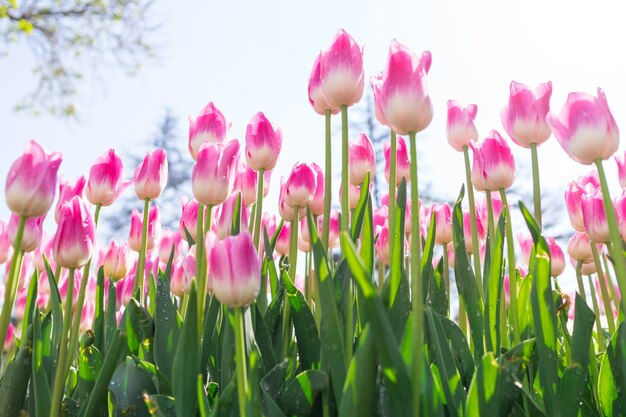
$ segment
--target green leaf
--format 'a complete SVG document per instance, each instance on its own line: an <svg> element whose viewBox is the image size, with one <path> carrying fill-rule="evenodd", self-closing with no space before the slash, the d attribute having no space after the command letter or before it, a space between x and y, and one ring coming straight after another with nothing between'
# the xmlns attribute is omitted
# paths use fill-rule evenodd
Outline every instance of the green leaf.
<svg viewBox="0 0 626 417"><path fill-rule="evenodd" d="M437 313L445 317L449 316L449 296L444 279L444 271L443 258L441 258L437 264L436 268L433 268L432 277L428 285L427 304L429 306Z"/></svg>
<svg viewBox="0 0 626 417"><path fill-rule="evenodd" d="M267 272L269 274L270 284L270 288L272 299L275 298L278 288L278 276L274 262L273 254L276 242L279 234L282 229L285 220L281 220L270 242L265 226L263 229L264 247L265 253L262 270ZM265 272L261 275L265 276Z"/></svg>
<svg viewBox="0 0 626 417"><path fill-rule="evenodd" d="M210 295L205 314L204 325L202 336L201 367L210 369L216 373L216 351L218 350L219 328L220 321L219 318L219 314L221 310L221 305L218 300L214 295Z"/></svg>
<svg viewBox="0 0 626 417"><path fill-rule="evenodd" d="M504 215L500 217L494 239L490 247L488 247L489 253L486 264L485 278L487 281L485 287L485 313L484 317L486 333L486 349L498 355L500 351L502 335L500 333L500 320L505 320L506 318L500 316L501 310L501 297L503 286L504 277L503 268L503 259L504 235L505 221L509 221L509 218ZM502 213L509 213L507 211Z"/></svg>
<svg viewBox="0 0 626 417"><path fill-rule="evenodd" d="M374 246L375 242L374 240L373 213L372 202L371 198L368 198L361 233L361 247L360 256L369 274L373 276L374 264Z"/></svg>
<svg viewBox="0 0 626 417"><path fill-rule="evenodd" d="M285 414L277 403L278 399L281 394L285 379L288 379L288 369L290 365L290 358L285 358L282 362L278 364L261 379L260 385L263 395L263 402L264 412L266 416L277 417L284 417Z"/></svg>
<svg viewBox="0 0 626 417"><path fill-rule="evenodd" d="M239 235L241 228L241 222L242 200L242 196L241 192L237 192L237 199L233 211L231 229L231 235Z"/></svg>
<svg viewBox="0 0 626 417"><path fill-rule="evenodd" d="M626 322L621 322L613 336L609 345L602 359L598 381L598 388L599 404L602 411L605 416L620 416L626 414L626 397L624 394L624 380L625 376L623 370L626 363Z"/></svg>
<svg viewBox="0 0 626 417"><path fill-rule="evenodd" d="M100 352L104 352L105 342L105 315L104 302L105 280L103 266L98 269L97 277L95 301L95 310L94 315L93 330L95 338L95 346Z"/></svg>
<svg viewBox="0 0 626 417"><path fill-rule="evenodd" d="M197 378L197 388L198 400L200 416L203 417L208 417L209 413L211 409L205 388L204 389L203 379L202 375L199 374Z"/></svg>
<svg viewBox="0 0 626 417"><path fill-rule="evenodd" d="M291 380L287 385L284 392L279 401L283 409L287 415L300 417L309 416L313 406L319 393L325 389L328 383L328 379L325 373L317 370L307 370L297 375L293 380Z"/></svg>
<svg viewBox="0 0 626 417"><path fill-rule="evenodd" d="M349 367L340 408L340 415L348 417L359 417L376 416L376 391L377 387L376 380L378 365L376 358L376 353L374 340L375 336L373 335L369 323L361 333L355 354L353 357Z"/></svg>
<svg viewBox="0 0 626 417"><path fill-rule="evenodd" d="M197 318L197 300L195 284L196 283L192 282L185 318L180 334L176 350L172 371L172 386L176 400L176 410L179 416L194 416L198 399L197 395L195 376L200 373L200 363L199 340Z"/></svg>
<svg viewBox="0 0 626 417"><path fill-rule="evenodd" d="M164 395L153 395L145 394L143 398L146 405L150 411L150 415L157 417L177 417L175 405L175 401L173 397Z"/></svg>
<svg viewBox="0 0 626 417"><path fill-rule="evenodd" d="M498 379L498 372L499 368L493 352L488 352L482 359L475 378L472 382L468 396L466 410L468 416L494 416L499 415L500 401L498 389L499 382Z"/></svg>
<svg viewBox="0 0 626 417"><path fill-rule="evenodd" d="M352 217L351 233L351 237L353 241L357 241L359 239L361 232L365 215L367 211L368 200L370 202L369 184L370 186L370 174L368 171L361 187L359 200L356 208Z"/></svg>
<svg viewBox="0 0 626 417"><path fill-rule="evenodd" d="M156 302L155 301L157 297L157 293L156 282L154 274L150 272L148 279L149 302L147 308L148 306L148 311L151 317L154 317L155 315Z"/></svg>
<svg viewBox="0 0 626 417"><path fill-rule="evenodd" d="M430 286L435 285L434 280L433 256L435 244L436 226L436 214L432 212L428 232L423 250L424 251L422 256L421 263L423 286L422 293L424 298L422 302L426 303L428 295L430 291Z"/></svg>
<svg viewBox="0 0 626 417"><path fill-rule="evenodd" d="M294 287L295 292L288 294L289 304L290 304L297 342L299 357L303 369L311 369L319 367L321 344L315 320L304 297L301 292Z"/></svg>
<svg viewBox="0 0 626 417"><path fill-rule="evenodd" d="M474 374L475 364L466 337L456 323L433 311L433 314L436 315L440 322L444 331L445 337L450 341L451 351L455 353L453 355L456 366L460 375L464 386L468 389Z"/></svg>
<svg viewBox="0 0 626 417"><path fill-rule="evenodd" d="M28 328L36 311L34 306L36 305L37 291L38 286L37 271L35 271L32 276L27 290L27 295L26 302L24 308L24 317L22 323L22 330L28 329Z"/></svg>
<svg viewBox="0 0 626 417"><path fill-rule="evenodd" d="M60 345L61 331L63 323L62 302L57 285L57 281L46 257L44 253L43 257L45 268L47 273L50 292L51 302L50 300L52 315L52 326L54 330L52 333L53 361L54 363L58 357L58 350Z"/></svg>
<svg viewBox="0 0 626 417"><path fill-rule="evenodd" d="M80 350L79 354L78 381L77 390L79 403L83 404L88 398L89 394L93 389L97 376L101 370L103 363L103 358L101 354L95 346L90 345Z"/></svg>
<svg viewBox="0 0 626 417"><path fill-rule="evenodd" d="M107 303L106 317L105 330L105 345L104 354L106 354L112 342L118 327L116 312L117 308L117 302L116 285L113 281L109 281L109 285Z"/></svg>
<svg viewBox="0 0 626 417"><path fill-rule="evenodd" d="M139 303L135 298L131 298L124 312L123 321L127 335L127 340L129 352L136 355L139 353L139 348L143 341L154 336L154 322L148 311L142 306Z"/></svg>
<svg viewBox="0 0 626 417"><path fill-rule="evenodd" d="M249 388L248 397L246 403L247 406L246 411L246 416L253 417L263 417L262 398L259 379L259 375L262 370L263 366L259 357L259 353L257 349L253 347L249 355L248 360Z"/></svg>
<svg viewBox="0 0 626 417"><path fill-rule="evenodd" d="M518 299L518 319L520 327L520 333L522 338L529 338L531 332L533 320L533 316L531 298L531 294L533 278L530 274L522 279L518 271L517 281L521 283L519 288Z"/></svg>
<svg viewBox="0 0 626 417"><path fill-rule="evenodd" d="M134 359L126 356L126 360L119 365L115 371L109 383L109 389L115 413L115 415L134 416L150 416L150 413L143 399L144 394L156 394L157 390L148 372L137 365Z"/></svg>
<svg viewBox="0 0 626 417"><path fill-rule="evenodd" d="M388 282L389 282L389 306L394 307L396 297L400 290L401 283L403 276L406 277L404 270L404 228L406 209L406 180L403 178L398 190L396 206L395 221L395 230L388 231L394 234L394 244L392 252L392 257Z"/></svg>
<svg viewBox="0 0 626 417"><path fill-rule="evenodd" d="M255 310L254 314L252 314L253 320L254 337L260 353L264 370L263 374L264 374L273 368L276 364L275 352L271 337L267 328L263 317L257 304L255 302L250 308Z"/></svg>
<svg viewBox="0 0 626 417"><path fill-rule="evenodd" d="M33 307L34 312L33 319L33 333L32 374L32 383L35 411L35 415L43 415L49 411L51 407L51 401L50 380L52 369L46 370L45 356L50 356L52 349L50 336L51 324L51 318L48 314L44 320L47 324L48 332L44 333L38 311ZM51 361L48 365L52 366Z"/></svg>
<svg viewBox="0 0 626 417"><path fill-rule="evenodd" d="M174 358L174 353L177 346L180 332L180 318L171 298L169 277L161 272L159 272L157 285L156 308L154 319L155 321L154 344L154 353L155 363L168 379L172 380L172 369Z"/></svg>

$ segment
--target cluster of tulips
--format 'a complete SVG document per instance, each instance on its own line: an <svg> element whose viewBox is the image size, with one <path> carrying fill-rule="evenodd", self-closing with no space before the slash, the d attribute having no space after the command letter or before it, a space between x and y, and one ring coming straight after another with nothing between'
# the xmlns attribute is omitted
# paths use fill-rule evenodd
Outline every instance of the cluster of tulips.
<svg viewBox="0 0 626 417"><path fill-rule="evenodd" d="M616 153L620 136L604 94L571 93L559 115L550 112L551 82L534 89L512 81L509 101L502 113L503 129L514 143L531 151L533 174L533 214L519 203L530 233L517 233L519 249L517 258L507 193L515 178L515 162L508 141L494 129L481 141L474 123L478 106L448 101L447 141L464 157L466 181L454 206L446 204L421 205L418 191L417 134L429 126L433 111L427 87L432 54L417 55L394 39L385 69L371 79L378 121L390 129L390 141L384 144L385 174L390 189L376 208L369 190L378 165L371 140L364 134L348 141L348 108L360 100L365 86L361 47L343 29L315 60L309 83L309 100L314 110L325 117L325 170L314 163L295 163L287 179L281 178L277 214L262 209L281 149L283 132L260 111L247 125L244 150L237 139L226 141L230 123L212 102L190 121L188 150L195 163L192 174L193 200L183 199L179 230L161 230L158 201L168 181L167 155L162 148L148 153L126 182L121 158L111 149L97 159L87 175L72 181L56 180L62 157L31 141L10 169L6 183L6 202L12 213L8 224L0 223L0 263L6 263L0 321L0 346L4 346L0 386L0 416L70 416L142 415L173 416L254 416L547 415L619 415L626 412L626 400L619 393L626 385L626 335L620 291L626 290L626 191L612 201L602 163ZM538 149L553 133L570 158L598 169L570 183L564 197L574 233L567 248L578 281L578 294L563 294L556 279L565 271L565 255L553 238L542 236ZM132 211L128 242L96 242L100 210L110 207L131 184L144 211ZM340 209L332 209L331 117L340 113L342 129ZM43 222L54 202L57 188L54 236L44 237ZM620 184L626 188L626 157L617 159ZM451 274L456 285L459 307L451 308ZM476 202L474 191L485 194Z"/></svg>

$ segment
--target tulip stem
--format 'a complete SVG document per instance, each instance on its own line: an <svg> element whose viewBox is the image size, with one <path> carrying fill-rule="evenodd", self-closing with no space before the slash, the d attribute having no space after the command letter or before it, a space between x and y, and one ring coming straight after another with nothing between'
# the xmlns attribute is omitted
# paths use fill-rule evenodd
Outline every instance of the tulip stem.
<svg viewBox="0 0 626 417"><path fill-rule="evenodd" d="M68 336L72 319L72 311L74 280L75 268L70 268L68 277L66 298L65 299L65 307L63 319L62 332L60 341L59 354L55 375L52 395L51 400L52 402L50 412L50 417L58 417L60 412L60 408L62 400L66 377L65 373L68 349Z"/></svg>
<svg viewBox="0 0 626 417"><path fill-rule="evenodd" d="M484 295L483 290L481 274L481 266L479 252L480 254L480 244L478 239L477 224L476 212L473 186L471 178L471 169L469 157L469 148L467 144L463 147L465 166L466 178L471 226L472 246L475 256L473 256L475 278L482 297Z"/></svg>
<svg viewBox="0 0 626 417"><path fill-rule="evenodd" d="M142 238L141 247L137 264L133 292L133 296L137 289L139 289L139 298L140 304L144 304L144 299L145 263L147 247L147 239L149 215L150 199L146 198L144 201L144 206L142 230Z"/></svg>
<svg viewBox="0 0 626 417"><path fill-rule="evenodd" d="M506 232L507 248L509 275L510 307L510 318L514 344L517 345L520 341L517 300L517 275L515 263L515 255L513 234L512 227L512 222L505 190L500 188L500 194L503 205L503 210L502 212L506 219Z"/></svg>
<svg viewBox="0 0 626 417"><path fill-rule="evenodd" d="M393 250L395 235L395 216L396 196L396 192L397 150L397 135L395 131L391 130L390 137L390 165L389 182L388 205L389 229L389 249L390 259L393 259Z"/></svg>
<svg viewBox="0 0 626 417"><path fill-rule="evenodd" d="M601 158L595 161L599 174L602 192L605 212L608 224L612 246L612 250L611 254L614 260L616 279L622 294L626 294L626 260L624 256L622 240L620 235L613 204L611 200L605 173ZM620 301L623 309L626 310L626 297L622 297Z"/></svg>
<svg viewBox="0 0 626 417"><path fill-rule="evenodd" d="M598 251L595 242L591 244L592 253L596 269L597 276L600 286L601 294L609 331L612 336L615 331L615 324L613 320L613 311L611 305L610 298Z"/></svg>
<svg viewBox="0 0 626 417"><path fill-rule="evenodd" d="M341 230L350 233L349 226L350 217L349 202L349 193L350 189L349 184L349 160L348 115L348 110L346 105L341 105L342 131L342 161L341 206L342 211L341 222Z"/></svg>
<svg viewBox="0 0 626 417"><path fill-rule="evenodd" d="M212 206L199 204L198 214L197 229L196 256L196 271L198 286L198 321L199 331L202 332L203 327L205 303L206 299L207 278L207 260L205 246L205 240L207 232L210 230L212 218Z"/></svg>
<svg viewBox="0 0 626 417"><path fill-rule="evenodd" d="M532 165L533 187L534 211L534 217L538 224L541 230L542 226L541 194L538 162L537 143L530 143Z"/></svg>
<svg viewBox="0 0 626 417"><path fill-rule="evenodd" d="M68 355L69 360L66 363L65 375L67 375L76 351L82 314L77 313L74 317L70 334L70 341ZM79 296L76 305L76 312L82 312L84 304L87 284L89 279L91 262L93 255L92 256L85 265L83 270L80 289L79 290ZM95 229L97 230L98 222L102 205L96 203L94 217ZM150 300L152 304L156 300Z"/></svg>
<svg viewBox="0 0 626 417"><path fill-rule="evenodd" d="M253 240L254 246L257 251L259 250L260 232L262 220L262 202L263 198L264 178L264 168L260 168L257 174L258 175L257 188L257 197L256 201L254 219Z"/></svg>
<svg viewBox="0 0 626 417"><path fill-rule="evenodd" d="M446 294L448 302L448 307L447 309L448 317L450 317L450 311L451 307L450 298L450 293L449 270L449 262L448 247L448 243L444 243L442 246L443 250L443 266L444 282Z"/></svg>
<svg viewBox="0 0 626 417"><path fill-rule="evenodd" d="M326 251L328 251L330 222L330 217L332 193L332 152L331 129L331 110L327 109L325 112L325 166L324 207L322 233L322 242Z"/></svg>
<svg viewBox="0 0 626 417"><path fill-rule="evenodd" d="M580 295L586 302L586 292L585 290L581 272L583 263L581 259L577 261L576 270L576 276Z"/></svg>
<svg viewBox="0 0 626 417"><path fill-rule="evenodd" d="M294 218L290 223L290 233L289 256L289 276L292 282L295 282L297 265L298 241L298 224L299 222L298 217L300 208L296 206L294 209ZM287 357L291 340L291 315L289 302L285 299L283 307L283 348L282 352L283 354L282 358Z"/></svg>
<svg viewBox="0 0 626 417"><path fill-rule="evenodd" d="M234 309L234 326L235 334L236 356L237 387L238 391L239 416L246 417L246 401L248 389L248 385L246 369L246 360L244 350L244 331L242 307L238 307Z"/></svg>
<svg viewBox="0 0 626 417"><path fill-rule="evenodd" d="M615 289L606 257L607 256L602 252L602 258L606 280L609 285L608 286L611 296L615 310L619 312L619 304L617 295Z"/></svg>
<svg viewBox="0 0 626 417"><path fill-rule="evenodd" d="M416 137L416 132L409 132L411 165L410 163L412 211L411 212L411 248L410 265L412 301L412 313L413 337L414 343L413 348L412 371L413 393L413 403L414 415L419 417L420 412L422 361L422 354L423 336L422 332L423 324L423 303L422 288L421 265L421 245L419 209L418 168Z"/></svg>
<svg viewBox="0 0 626 417"><path fill-rule="evenodd" d="M588 281L592 298L593 307L596 318L596 325L597 341L600 346L600 351L604 350L606 346L602 329L601 324L601 319L599 307L596 294L591 275L588 275Z"/></svg>
<svg viewBox="0 0 626 417"><path fill-rule="evenodd" d="M15 240L14 245L14 250L10 266L10 268L5 287L4 302L0 316L0 348L4 346L7 332L10 321L19 280L18 277L21 267L22 259L22 254L21 247L26 219L24 215L20 216Z"/></svg>

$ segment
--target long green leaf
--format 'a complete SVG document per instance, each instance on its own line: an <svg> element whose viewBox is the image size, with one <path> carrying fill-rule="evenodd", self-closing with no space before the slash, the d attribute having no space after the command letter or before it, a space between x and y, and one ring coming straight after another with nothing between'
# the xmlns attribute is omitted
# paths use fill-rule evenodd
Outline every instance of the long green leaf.
<svg viewBox="0 0 626 417"><path fill-rule="evenodd" d="M96 286L95 307L93 329L95 340L94 345L100 352L104 352L105 342L105 309L104 302L105 280L103 266L98 269Z"/></svg>
<svg viewBox="0 0 626 417"><path fill-rule="evenodd" d="M20 348L15 357L8 365L0 383L0 416L19 416L24 403L31 375L32 357L32 329L28 334L24 343Z"/></svg>
<svg viewBox="0 0 626 417"><path fill-rule="evenodd" d="M51 346L49 338L44 336L38 310L34 309L35 313L33 317L33 344L32 385L35 409L36 415L43 415L49 411L51 407L51 395L49 379L50 374L46 373L44 356L48 353L50 355ZM51 320L51 316L46 316L49 325Z"/></svg>
<svg viewBox="0 0 626 417"><path fill-rule="evenodd" d="M626 356L624 353L626 346L626 322L621 322L613 336L609 345L602 359L598 383L598 391L600 408L605 416L621 416L626 414L626 396L623 394L624 390L624 385L623 381L625 377L623 369L626 364Z"/></svg>
<svg viewBox="0 0 626 417"><path fill-rule="evenodd" d="M506 319L500 316L501 308L501 298L504 277L503 270L503 261L504 233L505 221L509 221L508 217L501 216L497 228L493 243L489 250L488 261L486 267L485 278L487 281L485 295L485 314L486 344L487 350L492 351L498 357L501 345L500 320Z"/></svg>
<svg viewBox="0 0 626 417"><path fill-rule="evenodd" d="M177 346L180 332L180 318L171 298L169 277L161 272L159 272L157 285L156 308L154 319L155 323L154 342L154 353L155 363L168 379L172 380L172 369L174 358L174 353Z"/></svg>
<svg viewBox="0 0 626 417"><path fill-rule="evenodd" d="M301 362L303 369L310 369L319 367L321 345L315 320L301 292L296 289L293 293L288 293L289 303L291 308L293 321L298 345L299 358Z"/></svg>
<svg viewBox="0 0 626 417"><path fill-rule="evenodd" d="M352 217L351 236L353 241L357 241L360 236L363 224L364 219L367 211L367 205L370 200L369 186L370 184L370 173L368 172L361 187L360 192L359 200L356 208Z"/></svg>
<svg viewBox="0 0 626 417"><path fill-rule="evenodd" d="M423 251L421 262L423 285L422 293L424 298L423 300L426 304L428 295L430 291L430 286L435 285L433 282L434 278L433 257L435 244L436 226L436 213L432 213L430 220L429 227Z"/></svg>
<svg viewBox="0 0 626 417"><path fill-rule="evenodd" d="M376 383L377 370L378 366L376 359L376 354L374 336L368 323L363 330L360 336L356 351L349 368L341 404L340 405L340 415L348 417L364 417L377 415L375 405L377 384Z"/></svg>

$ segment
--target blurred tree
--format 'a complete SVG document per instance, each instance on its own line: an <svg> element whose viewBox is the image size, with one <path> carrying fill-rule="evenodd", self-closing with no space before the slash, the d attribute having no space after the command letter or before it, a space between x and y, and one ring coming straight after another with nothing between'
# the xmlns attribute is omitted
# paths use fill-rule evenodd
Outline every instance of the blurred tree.
<svg viewBox="0 0 626 417"><path fill-rule="evenodd" d="M75 99L79 82L88 70L96 71L104 66L116 66L130 73L136 71L144 59L152 56L152 48L146 37L159 26L152 21L152 12L154 0L0 0L0 37L3 41L0 47L0 55L6 55L13 45L27 45L35 61L33 72L38 80L36 86L15 106L19 110L30 110L35 113L48 112L61 117L71 117L76 115Z"/></svg>

